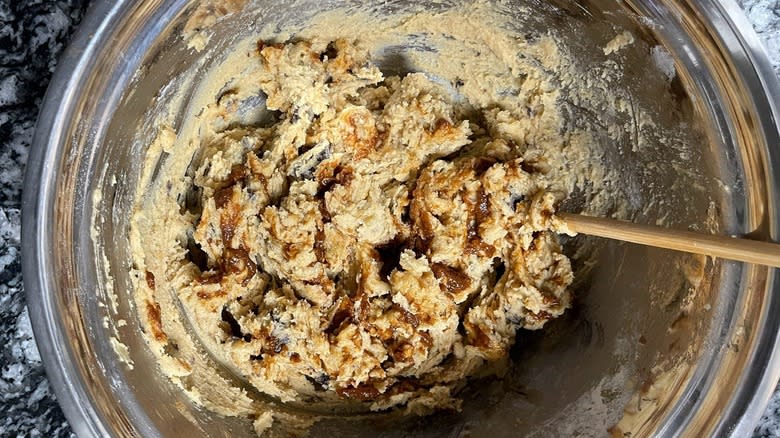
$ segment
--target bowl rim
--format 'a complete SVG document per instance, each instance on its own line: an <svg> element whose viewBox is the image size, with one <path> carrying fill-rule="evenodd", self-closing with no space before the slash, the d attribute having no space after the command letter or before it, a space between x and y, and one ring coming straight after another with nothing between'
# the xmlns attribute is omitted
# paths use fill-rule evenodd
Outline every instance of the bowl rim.
<svg viewBox="0 0 780 438"><path fill-rule="evenodd" d="M750 77L744 77L745 84L752 93L761 127L771 135L765 140L769 150L765 169L768 193L766 211L769 221L769 236L774 242L780 238L780 200L777 193L780 188L780 80L772 65L767 51L744 11L735 0L708 0L700 8L713 23L720 19L731 31L747 57L734 59L737 70ZM765 290L768 294L758 326L763 326L747 364L751 372L742 374L742 382L720 421L718 432L732 436L751 436L777 387L780 376L780 309L780 269L768 268L768 272Z"/></svg>
<svg viewBox="0 0 780 438"><path fill-rule="evenodd" d="M52 273L53 260L56 256L51 245L47 245L53 233L50 219L54 214L55 199L53 186L57 165L64 159L61 145L66 142L67 123L75 113L76 96L74 91L80 89L95 68L95 56L103 46L110 41L114 31L135 5L134 0L93 0L59 60L44 97L35 127L24 176L22 199L22 274L27 304L34 336L50 385L71 428L78 437L105 437L114 435L107 425L106 420L95 406L86 383L75 364L78 357L63 336L64 324L57 314L56 281ZM156 0L160 3L186 4L187 0Z"/></svg>

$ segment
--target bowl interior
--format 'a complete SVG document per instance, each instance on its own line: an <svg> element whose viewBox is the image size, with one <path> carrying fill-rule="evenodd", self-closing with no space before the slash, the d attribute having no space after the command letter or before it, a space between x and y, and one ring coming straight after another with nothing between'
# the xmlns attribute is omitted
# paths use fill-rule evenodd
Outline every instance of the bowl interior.
<svg viewBox="0 0 780 438"><path fill-rule="evenodd" d="M512 352L512 365L505 378L474 381L463 391L464 411L410 419L387 415L320 421L309 429L314 434L339 433L354 436L431 436L604 435L610 432L642 434L685 425L676 409L690 401L690 387L718 362L723 333L730 330L744 290L766 288L766 273L739 264L641 246L580 236L563 242L575 264L575 302L572 309L537 332L522 331ZM196 92L198 72L206 71L239 39L283 25L289 27L346 2L287 1L254 3L243 11L217 20L203 52L190 49L180 33L198 5L185 2L144 2L124 9L124 25L117 28L117 50L127 50L127 57L112 66L109 48L94 63L113 73L88 85L92 96L100 96L74 122L74 141L65 155L75 164L69 194L58 201L70 217L74 244L65 260L74 290L65 319L90 354L81 379L96 381L89 395L96 400L98 414L111 430L162 436L192 434L252 436L251 419L222 417L191 403L161 372L144 342L133 306L127 231L142 159L156 131L154 114L170 111L174 125L187 115L187 97ZM604 128L599 141L605 166L619 170L621 178L613 186L629 208L603 212L639 222L713 233L742 233L756 228L756 204L764 182L752 175L757 164L745 159L740 140L723 135L734 127L717 115L723 103L712 75L692 75L689 66L698 63L699 52L681 50L668 35L691 39L671 17L667 3L640 2L632 8L610 1L500 1L494 6L511 15L517 35L555 35L583 67L583 81L609 67L623 71L613 86L631 96L631 104L619 110L572 107L571 120ZM403 61L403 51L383 52L377 48L379 66L388 74L404 74L411 69ZM425 6L390 0L377 9L378 13L403 14L417 7L445 9L458 3L438 2ZM627 29L636 39L615 58L604 55L605 44ZM574 212L587 209L588 198L574 196L561 207ZM297 433L296 426L281 423L278 432ZM647 117L656 127L639 123Z"/></svg>

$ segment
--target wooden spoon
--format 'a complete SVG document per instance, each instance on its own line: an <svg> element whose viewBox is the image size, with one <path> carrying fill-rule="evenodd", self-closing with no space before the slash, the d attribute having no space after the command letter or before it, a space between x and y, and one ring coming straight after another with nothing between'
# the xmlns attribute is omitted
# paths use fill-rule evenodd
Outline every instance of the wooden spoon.
<svg viewBox="0 0 780 438"><path fill-rule="evenodd" d="M740 238L711 235L687 231L673 230L655 226L638 224L620 220L596 217L567 213L557 213L557 216L565 222L570 230L577 233L607 238L656 247L669 249L774 267L780 267L780 244L771 242L758 241Z"/></svg>

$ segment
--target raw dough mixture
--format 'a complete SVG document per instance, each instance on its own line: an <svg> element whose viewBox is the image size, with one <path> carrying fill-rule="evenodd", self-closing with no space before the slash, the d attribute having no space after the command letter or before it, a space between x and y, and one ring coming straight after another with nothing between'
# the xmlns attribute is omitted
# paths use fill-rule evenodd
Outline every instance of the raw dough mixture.
<svg viewBox="0 0 780 438"><path fill-rule="evenodd" d="M544 159L524 156L525 149L489 129L503 116L497 111L485 111L485 128L457 117L447 91L421 73L385 78L360 47L346 39L260 46L256 55L263 67L254 78L278 120L268 128L224 127L202 151L190 207L194 231L187 255L181 261L192 277L177 293L210 350L261 390L286 402L305 397L352 399L371 402L374 410L415 402L431 407L456 406L453 389L494 361L505 360L518 328L537 329L569 306L572 273L568 258L561 253L554 230L553 205L557 198L549 189ZM200 116L213 124L240 108L242 88L227 88Z"/></svg>
<svg viewBox="0 0 780 438"><path fill-rule="evenodd" d="M143 170L131 230L136 276L136 306L148 339L165 372L198 402L217 412L232 415L257 413L250 393L229 383L211 360L246 380L255 390L294 405L359 406L375 411L401 406L411 413L461 406L456 393L469 378L501 373L518 329L538 329L571 306L572 268L557 239L567 229L554 215L554 205L576 190L589 189L597 197L609 180L603 172L591 135L572 126L560 104L562 88L574 86L576 75L564 70L565 59L550 36L522 42L497 31L488 38L474 19L453 14L449 21L419 15L404 24L441 32L439 54L453 62L400 76L382 75L365 41L357 38L313 37L282 43L256 40L244 45L205 82L209 88L190 104L190 117L180 127L162 126ZM484 63L455 62L457 54L479 57L484 48Z"/></svg>

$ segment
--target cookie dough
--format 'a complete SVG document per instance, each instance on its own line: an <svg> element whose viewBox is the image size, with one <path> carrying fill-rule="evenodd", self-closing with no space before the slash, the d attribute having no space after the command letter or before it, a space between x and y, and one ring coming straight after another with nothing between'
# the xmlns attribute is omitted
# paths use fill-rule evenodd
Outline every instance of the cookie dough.
<svg viewBox="0 0 780 438"><path fill-rule="evenodd" d="M524 157L524 150L510 140L489 132L501 114L484 111L484 127L456 116L449 91L421 73L385 78L358 42L341 39L270 45L259 40L256 56L262 67L252 79L266 95L266 107L276 113L269 127L224 126L226 115L240 110L244 94L239 84L225 89L200 117L219 134L202 147L185 213L191 218L193 231L180 261L189 276L176 292L197 333L211 353L265 393L287 402L303 398L327 401L348 400L368 403L373 411L413 403L433 408L458 406L455 389L491 364L505 360L518 328L537 329L569 307L572 270L558 243L553 207L560 196L549 190L544 159ZM162 332L152 310L151 332Z"/></svg>
<svg viewBox="0 0 780 438"><path fill-rule="evenodd" d="M135 306L150 346L164 372L196 402L219 414L255 417L258 430L292 418L269 399L316 412L406 411L414 414L461 407L458 391L472 378L502 374L519 329L538 329L571 306L572 267L557 238L568 229L554 216L555 205L574 194L601 212L615 203L610 176L604 171L597 138L575 115L574 106L595 107L603 101L598 81L585 82L551 36L517 36L479 21L499 18L472 8L439 14L418 13L403 20L373 23L368 15L345 22L341 14L324 14L298 34L246 39L209 69L192 96L180 93L186 107L183 119L158 113L157 137L149 146L139 181L130 235L135 277ZM395 72L399 47L412 47L403 53L407 71Z"/></svg>

